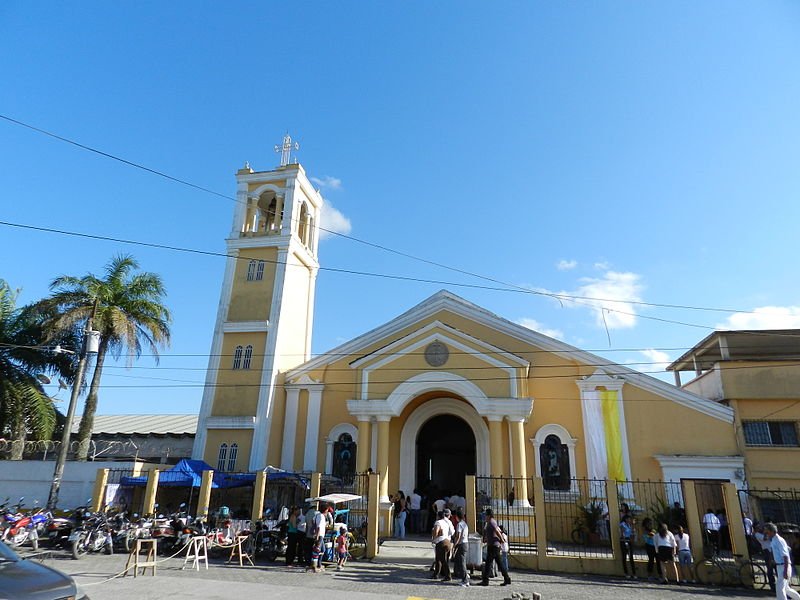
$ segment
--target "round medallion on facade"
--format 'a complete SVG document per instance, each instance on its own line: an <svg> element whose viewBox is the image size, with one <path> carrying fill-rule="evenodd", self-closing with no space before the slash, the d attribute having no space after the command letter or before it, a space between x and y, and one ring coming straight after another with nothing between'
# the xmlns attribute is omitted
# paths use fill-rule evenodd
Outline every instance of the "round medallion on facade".
<svg viewBox="0 0 800 600"><path fill-rule="evenodd" d="M449 357L449 351L445 344L439 341L435 341L429 344L425 350L425 359L428 364L433 367L439 367L444 365L447 361Z"/></svg>

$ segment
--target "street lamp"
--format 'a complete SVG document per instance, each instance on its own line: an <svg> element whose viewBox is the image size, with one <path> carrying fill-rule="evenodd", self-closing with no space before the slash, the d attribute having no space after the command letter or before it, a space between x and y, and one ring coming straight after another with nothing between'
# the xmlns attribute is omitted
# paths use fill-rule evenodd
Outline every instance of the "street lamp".
<svg viewBox="0 0 800 600"><path fill-rule="evenodd" d="M89 318L84 333L83 342L76 375L65 420L61 443L57 457L54 473L47 504L47 509L52 511L56 508L63 472L70 443L71 430L77 403L84 376L86 365L89 355L98 353L100 338L100 333L92 329L93 318ZM74 354L74 351L66 350L57 345L54 352ZM92 317L97 309L97 302Z"/></svg>

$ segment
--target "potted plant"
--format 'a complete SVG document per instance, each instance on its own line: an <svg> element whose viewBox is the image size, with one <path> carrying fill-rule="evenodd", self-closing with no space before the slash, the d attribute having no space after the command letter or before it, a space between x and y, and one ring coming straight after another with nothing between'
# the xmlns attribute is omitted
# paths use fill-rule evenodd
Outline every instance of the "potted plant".
<svg viewBox="0 0 800 600"><path fill-rule="evenodd" d="M578 520L585 531L587 543L591 545L600 543L600 528L606 513L604 502L594 499L587 504L578 504L579 512L579 516Z"/></svg>

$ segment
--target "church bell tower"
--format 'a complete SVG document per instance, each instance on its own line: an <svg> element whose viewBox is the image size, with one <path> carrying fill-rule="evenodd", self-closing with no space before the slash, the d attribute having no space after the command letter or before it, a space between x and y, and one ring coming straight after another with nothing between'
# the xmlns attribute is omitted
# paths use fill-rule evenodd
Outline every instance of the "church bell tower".
<svg viewBox="0 0 800 600"><path fill-rule="evenodd" d="M192 458L204 460L217 470L234 471L262 469L270 463L277 464L281 440L269 440L276 397L275 389L281 373L308 360L310 356L315 284L318 267L317 254L320 212L324 201L308 179L302 166L290 160L291 151L298 148L286 134L282 146L275 146L281 157L281 166L269 171L255 171L247 164L237 172L237 198L231 231L226 243L228 254Z"/></svg>

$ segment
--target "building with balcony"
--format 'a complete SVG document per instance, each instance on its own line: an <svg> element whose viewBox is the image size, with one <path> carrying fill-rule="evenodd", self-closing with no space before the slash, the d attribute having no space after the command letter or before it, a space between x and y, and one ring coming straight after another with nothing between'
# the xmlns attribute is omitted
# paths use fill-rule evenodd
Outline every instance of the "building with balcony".
<svg viewBox="0 0 800 600"><path fill-rule="evenodd" d="M800 329L781 330L756 330L716 331L708 336L666 368L674 372L676 385L683 389L733 409L735 432L739 451L745 458L744 470L750 488L800 488ZM685 383L681 381L681 373L692 372L693 378Z"/></svg>

